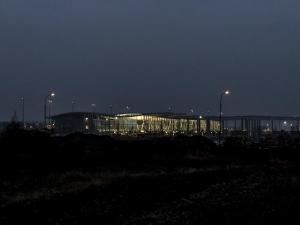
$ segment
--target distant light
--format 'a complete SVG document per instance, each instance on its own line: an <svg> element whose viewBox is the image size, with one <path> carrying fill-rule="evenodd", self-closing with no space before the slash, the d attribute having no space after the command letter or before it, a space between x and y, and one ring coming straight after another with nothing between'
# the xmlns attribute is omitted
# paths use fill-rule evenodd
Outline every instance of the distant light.
<svg viewBox="0 0 300 225"><path fill-rule="evenodd" d="M51 97L55 97L55 93L51 93L50 95Z"/></svg>
<svg viewBox="0 0 300 225"><path fill-rule="evenodd" d="M204 117L200 116L198 117L201 119Z"/></svg>
<svg viewBox="0 0 300 225"><path fill-rule="evenodd" d="M283 124L286 125L287 125L287 121L284 121Z"/></svg>
<svg viewBox="0 0 300 225"><path fill-rule="evenodd" d="M229 89L228 91L227 89L225 92L225 95L229 95L230 93Z"/></svg>

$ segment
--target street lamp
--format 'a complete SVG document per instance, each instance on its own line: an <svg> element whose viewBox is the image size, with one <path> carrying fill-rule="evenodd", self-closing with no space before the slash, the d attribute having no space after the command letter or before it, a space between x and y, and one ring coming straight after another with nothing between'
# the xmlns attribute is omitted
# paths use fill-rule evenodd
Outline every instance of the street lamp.
<svg viewBox="0 0 300 225"><path fill-rule="evenodd" d="M219 146L221 143L221 136L223 131L222 120L222 116L223 112L222 111L222 107L223 97L230 94L230 91L228 90L225 91L220 94L220 95L219 114L219 124L220 122L219 129L220 127L219 132Z"/></svg>
<svg viewBox="0 0 300 225"><path fill-rule="evenodd" d="M113 113L113 105L111 105L113 104L109 105L109 112L111 116Z"/></svg>
<svg viewBox="0 0 300 225"><path fill-rule="evenodd" d="M22 108L22 120L23 128L25 128L25 101L24 97L21 97L20 102L21 100Z"/></svg>
<svg viewBox="0 0 300 225"><path fill-rule="evenodd" d="M51 125L50 117L51 119L51 113L52 107L51 109L53 101L52 99L48 99L48 118Z"/></svg>
<svg viewBox="0 0 300 225"><path fill-rule="evenodd" d="M109 114L108 118L109 122L109 135L111 132L111 121L113 113L113 106L111 103L109 106Z"/></svg>
<svg viewBox="0 0 300 225"><path fill-rule="evenodd" d="M130 106L126 106L126 113L129 113L130 111Z"/></svg>
<svg viewBox="0 0 300 225"><path fill-rule="evenodd" d="M91 103L92 113L95 113L96 104L93 103L92 105Z"/></svg>
<svg viewBox="0 0 300 225"><path fill-rule="evenodd" d="M72 114L75 110L75 105L76 103L73 99L72 104Z"/></svg>
<svg viewBox="0 0 300 225"><path fill-rule="evenodd" d="M53 93L49 93L46 97L45 95L44 104L44 126L47 127L47 105L48 101L55 97L55 93L51 92ZM49 112L49 117L51 116Z"/></svg>

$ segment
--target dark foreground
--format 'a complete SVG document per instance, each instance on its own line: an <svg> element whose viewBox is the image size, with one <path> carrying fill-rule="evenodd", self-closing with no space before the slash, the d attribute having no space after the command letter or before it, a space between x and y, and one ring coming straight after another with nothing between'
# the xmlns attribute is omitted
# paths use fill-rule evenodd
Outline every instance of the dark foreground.
<svg viewBox="0 0 300 225"><path fill-rule="evenodd" d="M62 224L66 225L81 224L133 225L138 224L174 224L178 225L201 224L300 224L300 191L299 166L300 154L299 139L282 136L277 137L276 146L270 147L274 140L265 141L263 145L245 145L241 139L228 140L223 148L218 148L203 137L180 137L133 141L120 141L105 137L86 136L77 134L62 138L52 138L42 133L11 130L1 137L0 224Z"/></svg>

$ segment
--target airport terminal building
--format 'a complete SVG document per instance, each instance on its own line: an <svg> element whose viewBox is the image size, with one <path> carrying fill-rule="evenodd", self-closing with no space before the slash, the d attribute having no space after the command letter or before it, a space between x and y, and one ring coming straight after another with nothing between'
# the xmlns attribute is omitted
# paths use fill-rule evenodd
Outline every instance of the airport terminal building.
<svg viewBox="0 0 300 225"><path fill-rule="evenodd" d="M101 135L140 135L144 134L155 135L173 135L177 134L194 135L216 135L220 130L219 116L208 116L204 117L200 116L174 113L136 113L118 114L114 115L88 112L76 112L57 115L52 117L52 126L57 134L67 134L77 132ZM222 120L222 131L224 135L238 135L257 136L274 132L280 132L284 131L293 132L300 132L300 117L290 116L252 116L224 116Z"/></svg>
<svg viewBox="0 0 300 225"><path fill-rule="evenodd" d="M86 112L76 112L74 113L69 113L57 115L52 118L54 127L57 132L66 134L76 132L81 132L97 134L115 134L124 135L147 134L160 134L164 135L185 134L189 135L198 134L202 134L208 132L217 132L219 129L219 120L208 120L200 116L182 114L166 113L151 113L147 114L137 113L120 114L114 115L96 113Z"/></svg>

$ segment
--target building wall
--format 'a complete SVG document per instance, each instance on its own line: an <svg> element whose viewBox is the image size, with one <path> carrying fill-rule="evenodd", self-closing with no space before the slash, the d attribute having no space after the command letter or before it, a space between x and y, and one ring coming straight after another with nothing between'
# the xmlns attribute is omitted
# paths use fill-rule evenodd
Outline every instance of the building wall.
<svg viewBox="0 0 300 225"><path fill-rule="evenodd" d="M180 133L185 134L204 134L202 133L217 131L219 127L218 122L214 121L207 123L206 119L195 117L191 117L179 115L141 114L124 114L112 116L113 115L108 115L92 113L67 113L69 114L64 114L53 117L55 124L55 128L57 132L65 133L80 132L102 134L119 134L123 135L140 134L154 134L171 135Z"/></svg>
<svg viewBox="0 0 300 225"><path fill-rule="evenodd" d="M169 135L177 133L190 134L194 134L207 132L207 125L205 119L198 119L178 118L167 117L156 115L123 115L121 116L100 118L100 117L94 120L96 130L97 130L101 133L111 132L117 134L124 134L149 133L162 134ZM213 124L212 128L215 129L219 127Z"/></svg>

